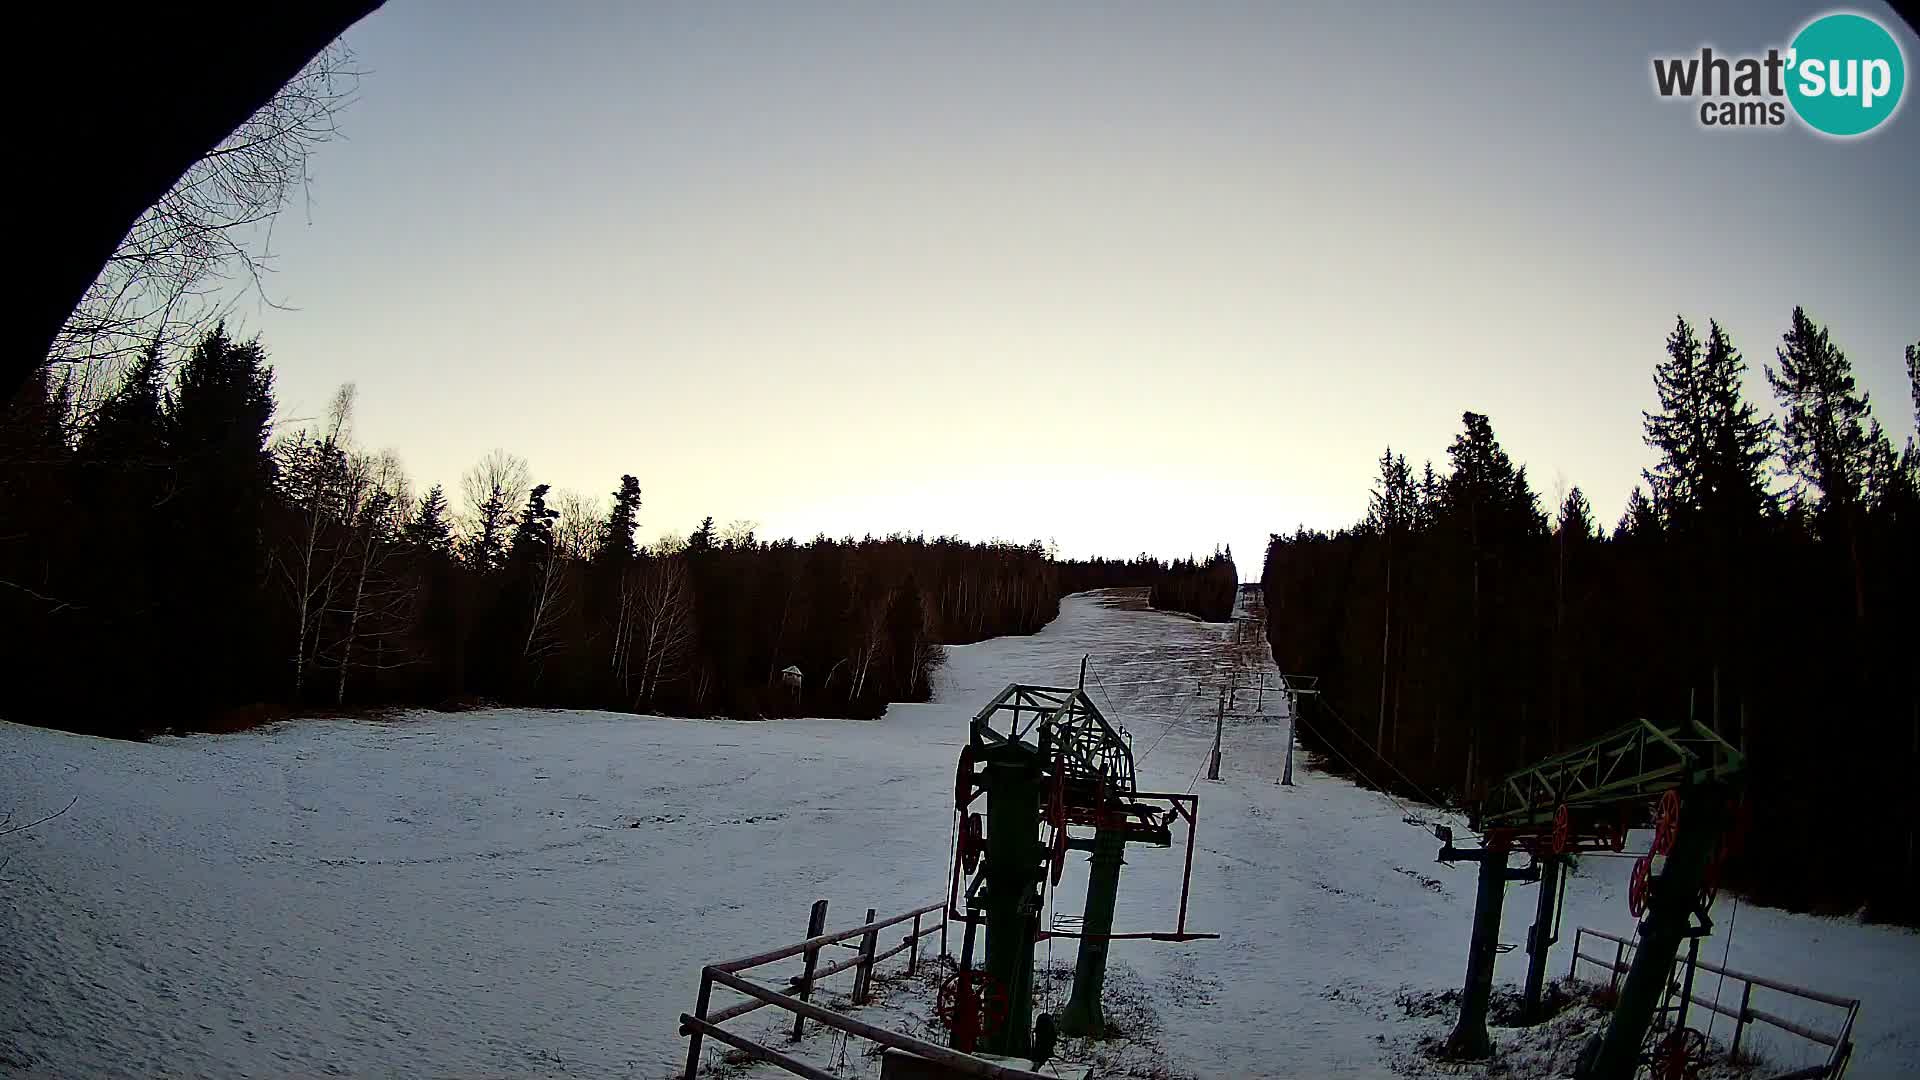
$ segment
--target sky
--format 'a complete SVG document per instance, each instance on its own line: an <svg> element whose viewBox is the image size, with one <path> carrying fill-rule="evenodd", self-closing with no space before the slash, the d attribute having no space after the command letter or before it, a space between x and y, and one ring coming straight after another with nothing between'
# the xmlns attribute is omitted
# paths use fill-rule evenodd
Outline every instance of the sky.
<svg viewBox="0 0 1920 1080"><path fill-rule="evenodd" d="M1356 521L1384 447L1441 464L1464 410L1482 411L1548 502L1579 484L1611 523L1647 464L1639 414L1655 406L1650 373L1677 314L1724 324L1752 363L1753 395L1796 303L1831 328L1897 442L1914 430L1901 348L1920 339L1920 108L1910 103L1868 138L1831 141L1802 128L1714 131L1652 89L1651 56L1782 47L1822 4L938 3L489 4L392 0L346 35L364 75L339 139L315 152L308 187L274 228L270 304L243 301L236 322L262 336L275 364L283 427L319 416L339 383L357 385L356 439L400 452L419 486L447 485L494 446L528 458L536 481L605 496L630 471L643 485L642 539L746 519L765 537L911 532L1054 542L1063 555L1189 554L1231 544L1243 578L1255 579L1268 533ZM1896 32L1911 66L1920 44L1883 5L1855 5Z"/></svg>

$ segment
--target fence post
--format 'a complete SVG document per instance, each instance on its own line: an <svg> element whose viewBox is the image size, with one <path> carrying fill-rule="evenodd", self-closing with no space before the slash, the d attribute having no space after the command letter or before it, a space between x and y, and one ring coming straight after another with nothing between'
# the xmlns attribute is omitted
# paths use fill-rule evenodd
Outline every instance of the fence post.
<svg viewBox="0 0 1920 1080"><path fill-rule="evenodd" d="M1624 943L1616 941L1616 957L1610 975L1610 994L1617 994L1620 970L1624 962Z"/></svg>
<svg viewBox="0 0 1920 1080"><path fill-rule="evenodd" d="M687 1060L683 1080L695 1080L696 1074L701 1056L703 1032L696 1027L691 1033ZM711 968L703 968L701 981L694 1013L696 1018L706 1020L713 982Z"/></svg>
<svg viewBox="0 0 1920 1080"><path fill-rule="evenodd" d="M940 936L940 958L944 960L949 956L947 932L950 915L947 909L944 905L941 911Z"/></svg>
<svg viewBox="0 0 1920 1080"><path fill-rule="evenodd" d="M1576 974L1577 964L1579 960L1579 954L1584 928L1577 927L1569 967L1568 979L1572 980Z"/></svg>
<svg viewBox="0 0 1920 1080"><path fill-rule="evenodd" d="M868 1001L874 956L876 952L878 929L870 929L862 936L859 952L859 961L857 965L853 1001L856 1006L865 1005ZM870 926L876 918L876 909L868 908L865 922Z"/></svg>
<svg viewBox="0 0 1920 1080"><path fill-rule="evenodd" d="M808 1001L819 954L817 948L807 948L804 953L804 969L797 996L799 1001ZM824 933L828 903L826 899L815 900L811 909L806 937L811 939ZM796 1012L791 1039L797 1041L801 1038L804 1024L804 1017Z"/></svg>
<svg viewBox="0 0 1920 1080"><path fill-rule="evenodd" d="M912 921L912 937L908 955L909 956L906 973L910 976L916 973L921 923L921 914L916 914Z"/></svg>
<svg viewBox="0 0 1920 1080"><path fill-rule="evenodd" d="M1729 1059L1737 1057L1739 1053L1744 1027L1750 1021L1749 1008L1753 985L1751 982L1747 982L1742 994L1738 1017L1729 1053Z"/></svg>

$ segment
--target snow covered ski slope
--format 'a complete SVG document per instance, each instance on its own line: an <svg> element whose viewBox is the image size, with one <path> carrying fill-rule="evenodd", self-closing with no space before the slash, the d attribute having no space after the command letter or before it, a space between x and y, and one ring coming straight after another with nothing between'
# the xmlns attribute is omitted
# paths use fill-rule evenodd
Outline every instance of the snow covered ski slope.
<svg viewBox="0 0 1920 1080"><path fill-rule="evenodd" d="M1222 783L1197 778L1212 736L1213 703L1177 659L1223 648L1227 630L1083 595L1040 634L950 649L935 704L895 706L880 722L805 720L752 724L524 710L409 715L395 722L303 721L237 735L126 744L0 724L0 812L21 823L77 800L69 813L0 843L0 1073L41 1076L671 1076L685 1047L674 1030L706 962L798 939L811 900L830 897L837 927L872 906L886 913L933 901L944 888L954 762L969 716L1006 682L1071 682L1083 654L1093 655L1090 692L1133 732L1143 786L1202 795L1189 928L1221 932L1221 941L1115 943L1114 970L1156 1009L1172 1065L1199 1076L1387 1077L1442 1020L1408 1016L1395 998L1459 985L1473 898L1473 868L1436 866L1434 845L1381 796L1302 767L1297 788L1276 787L1286 727L1270 697L1265 720L1229 721ZM1735 920L1730 966L1864 999L1853 1078L1920 1076L1920 934L1742 907ZM1181 870L1180 850L1128 852L1115 930L1170 928ZM1625 932L1624 860L1591 860L1571 882L1564 923ZM1519 942L1531 917L1532 890L1511 889L1503 940ZM1061 910L1077 912L1083 860L1060 887ZM1775 1039L1782 1064L1812 1059L1801 1045ZM1502 956L1499 979L1520 979L1524 953ZM1717 935L1703 953L1719 962L1727 939Z"/></svg>

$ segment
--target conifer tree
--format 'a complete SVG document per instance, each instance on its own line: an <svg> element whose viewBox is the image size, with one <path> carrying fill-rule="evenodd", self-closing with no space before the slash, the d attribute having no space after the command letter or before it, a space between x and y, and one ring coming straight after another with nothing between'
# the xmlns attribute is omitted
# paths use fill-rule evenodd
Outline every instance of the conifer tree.
<svg viewBox="0 0 1920 1080"><path fill-rule="evenodd" d="M1647 495L1644 487L1637 484L1630 494L1626 508L1616 527L1616 539L1627 538L1638 540L1656 539L1662 531L1662 524L1656 508Z"/></svg>
<svg viewBox="0 0 1920 1080"><path fill-rule="evenodd" d="M528 485L528 468L525 460L496 447L463 476L462 482L468 513L464 538L461 545L463 562L485 575L501 570L507 563L510 531L514 526L514 505L524 498Z"/></svg>
<svg viewBox="0 0 1920 1080"><path fill-rule="evenodd" d="M1903 459L1903 467L1910 481L1920 486L1920 342L1906 347L1905 358L1910 384L1916 434L1909 438Z"/></svg>
<svg viewBox="0 0 1920 1080"><path fill-rule="evenodd" d="M1394 624L1394 592L1397 550L1419 515L1419 497L1404 455L1395 456L1389 446L1379 461L1379 487L1372 493L1366 525L1384 540L1386 560L1385 589L1382 606L1381 655L1375 746L1385 747L1388 736L1388 698L1391 664L1391 647Z"/></svg>
<svg viewBox="0 0 1920 1080"><path fill-rule="evenodd" d="M167 399L166 413L171 443L182 458L206 462L209 468L253 481L255 494L271 468L265 450L274 407L272 392L273 372L257 339L243 343L231 340L222 323L196 346L181 369L177 385Z"/></svg>
<svg viewBox="0 0 1920 1080"><path fill-rule="evenodd" d="M1699 507L1706 484L1702 474L1708 453L1701 371L1701 346L1692 328L1681 316L1666 342L1667 359L1655 366L1654 381L1661 412L1642 414L1646 442L1662 455L1654 467L1643 472L1653 502L1669 507Z"/></svg>
<svg viewBox="0 0 1920 1080"><path fill-rule="evenodd" d="M156 460L163 454L166 440L164 409L165 405L165 381L160 348L151 344L141 352L119 387L107 397L81 438L81 449L90 459L121 461Z"/></svg>
<svg viewBox="0 0 1920 1080"><path fill-rule="evenodd" d="M402 542L416 549L437 556L450 555L453 541L453 531L449 516L448 503L441 485L435 483L419 500L413 512L402 528Z"/></svg>
<svg viewBox="0 0 1920 1080"><path fill-rule="evenodd" d="M1765 464L1772 452L1772 426L1742 394L1743 358L1719 324L1712 321L1704 347L1682 316L1667 341L1668 358L1655 368L1655 383L1662 411L1643 415L1646 442L1661 455L1657 465L1645 473L1654 500L1670 523L1690 529L1704 528L1722 548L1747 532L1774 504L1766 484Z"/></svg>
<svg viewBox="0 0 1920 1080"><path fill-rule="evenodd" d="M714 548L715 544L715 527L713 517L709 515L704 518L699 528L687 538L685 550L689 554L702 554Z"/></svg>
<svg viewBox="0 0 1920 1080"><path fill-rule="evenodd" d="M197 344L182 365L165 411L173 490L157 528L156 564L168 568L153 583L170 632L152 657L158 679L179 679L178 706L197 712L231 699L251 700L280 680L267 674L278 670L265 653L268 636L260 633L265 617L267 552L263 542L265 517L272 494L273 465L266 444L273 411L273 372L258 341L234 342L220 325Z"/></svg>
<svg viewBox="0 0 1920 1080"><path fill-rule="evenodd" d="M1444 510L1475 535L1475 543L1498 542L1544 533L1546 518L1538 509L1538 499L1530 487L1524 466L1517 467L1498 442L1485 415L1469 412L1463 414L1464 429L1447 451L1453 467L1441 486Z"/></svg>
<svg viewBox="0 0 1920 1080"><path fill-rule="evenodd" d="M1748 532L1759 519L1776 509L1776 498L1769 488L1766 466L1774 451L1775 424L1745 398L1743 386L1746 363L1718 321L1711 321L1703 362L1704 400L1707 407L1707 429L1711 436L1708 475L1716 502L1709 508L1737 532Z"/></svg>
<svg viewBox="0 0 1920 1080"><path fill-rule="evenodd" d="M1433 467L1432 461L1428 460L1424 464L1417 497L1416 528L1422 532L1430 531L1438 524L1441 506L1441 488L1439 479Z"/></svg>
<svg viewBox="0 0 1920 1080"><path fill-rule="evenodd" d="M547 506L545 499L551 485L541 484L531 488L514 534L512 544L511 557L518 560L543 558L553 545L553 523L559 516L559 512Z"/></svg>
<svg viewBox="0 0 1920 1080"><path fill-rule="evenodd" d="M1863 498L1874 443L1865 426L1871 420L1868 394L1857 390L1852 368L1844 353L1830 341L1828 331L1814 323L1800 306L1795 308L1777 353L1779 367L1766 366L1765 373L1782 411L1781 458L1792 481L1795 507L1812 514L1828 528L1851 533Z"/></svg>
<svg viewBox="0 0 1920 1080"><path fill-rule="evenodd" d="M1598 531L1594 521L1591 504L1580 487L1574 486L1563 500L1558 512L1556 524L1556 534L1570 542L1582 542L1597 538ZM1639 489L1635 488L1635 496L1639 496Z"/></svg>
<svg viewBox="0 0 1920 1080"><path fill-rule="evenodd" d="M603 533L599 558L603 561L628 562L638 555L635 538L641 501L641 491L636 477L628 474L622 476L619 488L613 494L613 505Z"/></svg>
<svg viewBox="0 0 1920 1080"><path fill-rule="evenodd" d="M1920 428L1920 341L1905 348L1905 360L1908 374L1916 428Z"/></svg>

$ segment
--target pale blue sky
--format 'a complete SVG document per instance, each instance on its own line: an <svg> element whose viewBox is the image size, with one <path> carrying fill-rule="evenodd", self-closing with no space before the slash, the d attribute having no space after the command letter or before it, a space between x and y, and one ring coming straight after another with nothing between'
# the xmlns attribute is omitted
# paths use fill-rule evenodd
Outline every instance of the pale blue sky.
<svg viewBox="0 0 1920 1080"><path fill-rule="evenodd" d="M1638 413L1653 404L1650 371L1676 312L1727 324L1759 374L1796 302L1830 325L1897 438L1912 430L1900 348L1920 338L1920 116L1910 104L1876 135L1844 144L1789 130L1713 132L1651 90L1650 56L1783 45L1820 4L1507 4L478 4L393 0L347 36L368 74L339 141L314 157L311 199L280 222L272 296L298 310L243 308L274 354L284 416L315 416L337 383L359 384L359 439L399 450L420 484L447 483L496 444L528 457L538 481L603 494L632 471L644 486L643 534L688 531L703 515L758 520L763 536L919 531L1058 540L1064 553L1199 552L1228 541L1252 578L1268 532L1358 517L1382 446L1440 460L1465 408L1485 412L1548 499L1577 482L1610 524L1646 461ZM1898 34L1911 61L1920 45L1880 4L1858 5Z"/></svg>

